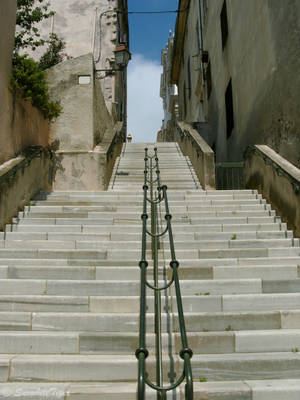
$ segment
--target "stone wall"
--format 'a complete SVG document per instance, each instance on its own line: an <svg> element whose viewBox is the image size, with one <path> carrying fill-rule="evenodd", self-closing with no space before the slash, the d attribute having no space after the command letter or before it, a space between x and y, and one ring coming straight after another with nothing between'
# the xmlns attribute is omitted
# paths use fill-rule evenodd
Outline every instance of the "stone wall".
<svg viewBox="0 0 300 400"><path fill-rule="evenodd" d="M207 190L216 188L215 183L215 174L214 153L212 150L204 140L192 126L184 122L178 122L175 132L175 139L178 143L184 156L188 156L191 162L203 189Z"/></svg>
<svg viewBox="0 0 300 400"><path fill-rule="evenodd" d="M10 139L11 126L12 98L9 88L11 69L11 65L14 42L15 25L16 15L16 0L1 0L0 5L0 55L1 53L0 62L0 120L0 164L9 158L9 157L13 152L13 146Z"/></svg>
<svg viewBox="0 0 300 400"><path fill-rule="evenodd" d="M112 119L106 108L99 82L95 79L93 58L91 53L69 60L65 61L51 68L48 72L48 81L50 97L60 102L63 108L63 112L51 126L51 143L55 142L59 150L72 151L92 150L102 139L107 129L112 129L113 125Z"/></svg>
<svg viewBox="0 0 300 400"><path fill-rule="evenodd" d="M257 145L247 151L245 159L246 187L257 189L267 200L278 213L288 224L289 229L294 230L296 236L300 238L300 170L286 160L269 147L265 145Z"/></svg>
<svg viewBox="0 0 300 400"><path fill-rule="evenodd" d="M9 89L11 72L12 56L14 42L16 11L16 0L1 0L0 5L0 18L1 22L0 29L0 100L1 104L0 111L0 164L20 153L25 148L33 145L48 146L49 124L38 110L31 105L31 102L23 100L19 92L13 95Z"/></svg>
<svg viewBox="0 0 300 400"><path fill-rule="evenodd" d="M29 203L30 199L40 191L50 189L51 185L50 179L51 159L48 152L41 149L40 148L33 157L29 156L19 156L8 161L0 166L0 230L4 230L6 224L10 223L13 217L17 217L19 211L21 211L25 205Z"/></svg>
<svg viewBox="0 0 300 400"><path fill-rule="evenodd" d="M117 123L112 131L113 133L108 142L104 142L97 146L93 150L87 151L56 151L54 158L53 189L58 190L107 190L114 166L116 158L120 155L123 143L122 123Z"/></svg>
<svg viewBox="0 0 300 400"><path fill-rule="evenodd" d="M93 57L91 53L60 63L48 70L48 81L50 94L52 98L60 101L64 111L51 126L51 146L56 149L55 158L55 168L53 188L57 190L105 190L107 186L110 167L106 147L112 143L119 132L120 124L115 124L106 106L99 81L95 76Z"/></svg>

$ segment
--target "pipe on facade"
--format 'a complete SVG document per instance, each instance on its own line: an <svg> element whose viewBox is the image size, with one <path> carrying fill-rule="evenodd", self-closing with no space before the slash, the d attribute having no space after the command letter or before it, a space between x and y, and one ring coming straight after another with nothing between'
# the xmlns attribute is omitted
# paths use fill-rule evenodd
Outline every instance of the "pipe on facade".
<svg viewBox="0 0 300 400"><path fill-rule="evenodd" d="M202 82L202 86L205 87L206 83L204 67L204 64L202 60L203 48L203 34L202 19L201 4L201 0L198 0L198 22L199 30L198 28L199 40L200 59L201 65Z"/></svg>

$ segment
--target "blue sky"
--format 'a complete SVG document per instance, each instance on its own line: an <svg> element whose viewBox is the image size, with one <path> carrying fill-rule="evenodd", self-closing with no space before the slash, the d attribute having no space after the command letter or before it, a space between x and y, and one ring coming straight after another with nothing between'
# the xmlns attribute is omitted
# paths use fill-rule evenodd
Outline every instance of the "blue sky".
<svg viewBox="0 0 300 400"><path fill-rule="evenodd" d="M133 135L133 141L156 141L156 135L161 126L163 115L162 101L159 96L160 86L160 76L162 72L161 64L161 51L166 45L170 30L174 31L176 18L176 13L171 14L129 15L130 31L130 49L133 56L128 68L128 131ZM129 11L153 11L176 10L178 7L178 0L129 0L128 4Z"/></svg>
<svg viewBox="0 0 300 400"><path fill-rule="evenodd" d="M141 54L145 57L160 62L161 49L165 47L168 37L169 30L174 31L175 22L176 18L176 14L168 14L142 15L129 15L130 31L130 46L133 53ZM155 11L176 10L178 7L178 0L128 0L129 6L128 4L129 11Z"/></svg>

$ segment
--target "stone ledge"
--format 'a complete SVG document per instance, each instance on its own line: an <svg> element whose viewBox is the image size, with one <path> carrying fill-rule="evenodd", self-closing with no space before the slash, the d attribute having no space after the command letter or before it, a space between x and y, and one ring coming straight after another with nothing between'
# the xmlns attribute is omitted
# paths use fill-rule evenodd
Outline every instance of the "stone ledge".
<svg viewBox="0 0 300 400"><path fill-rule="evenodd" d="M300 237L300 170L282 157L269 147L265 145L257 145L255 146L250 146L246 151L244 155L245 163L246 187L258 189L263 196L282 217L284 221L288 222L289 229L294 230L296 236Z"/></svg>

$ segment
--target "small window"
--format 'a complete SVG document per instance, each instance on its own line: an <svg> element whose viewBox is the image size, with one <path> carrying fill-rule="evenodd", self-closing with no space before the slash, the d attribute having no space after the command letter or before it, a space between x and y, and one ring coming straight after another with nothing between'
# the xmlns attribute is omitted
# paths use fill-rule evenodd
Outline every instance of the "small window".
<svg viewBox="0 0 300 400"><path fill-rule="evenodd" d="M210 60L207 66L206 73L207 95L207 99L209 99L211 94L212 88L212 82L211 67Z"/></svg>
<svg viewBox="0 0 300 400"><path fill-rule="evenodd" d="M227 13L226 0L224 0L220 18L221 26L222 44L222 49L224 49L226 45L228 36L228 24Z"/></svg>
<svg viewBox="0 0 300 400"><path fill-rule="evenodd" d="M234 128L234 115L233 102L232 85L231 78L230 81L227 87L225 94L225 99L226 115L226 119L227 129L226 127L227 133L227 139L229 139L231 135Z"/></svg>

